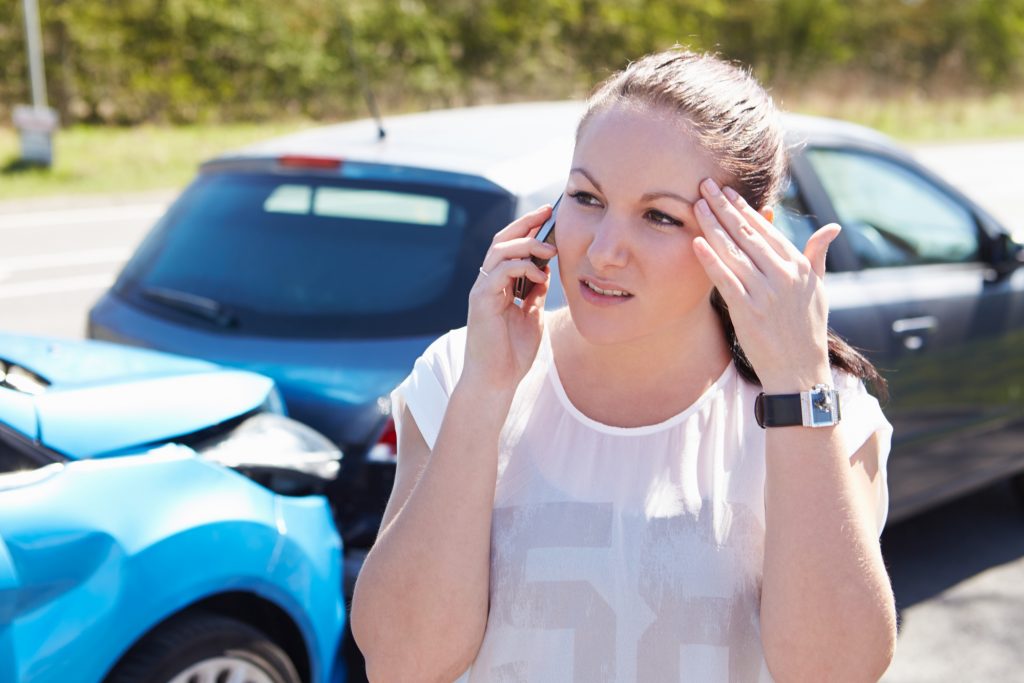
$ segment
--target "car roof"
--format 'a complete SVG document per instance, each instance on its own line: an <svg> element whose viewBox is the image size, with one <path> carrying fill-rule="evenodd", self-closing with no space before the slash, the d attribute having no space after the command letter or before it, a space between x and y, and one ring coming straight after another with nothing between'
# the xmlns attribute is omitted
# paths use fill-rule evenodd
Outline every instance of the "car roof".
<svg viewBox="0 0 1024 683"><path fill-rule="evenodd" d="M380 140L376 123L370 119L314 128L263 142L217 159L274 158L285 156L327 156L373 164L431 169L485 178L516 195L524 195L544 189L567 175L578 121L584 110L583 102L557 102L496 105L440 110L384 118L386 137Z"/></svg>
<svg viewBox="0 0 1024 683"><path fill-rule="evenodd" d="M387 166L430 169L485 178L518 196L528 195L563 181L569 169L576 128L585 110L582 100L494 105L448 109L386 117L384 121L386 136L380 139L376 122L369 119L313 128L262 142L235 152L217 157L214 161L274 159L286 156L328 157ZM874 130L847 122L813 116L784 114L784 125L793 144L844 142L896 150L891 140Z"/></svg>
<svg viewBox="0 0 1024 683"><path fill-rule="evenodd" d="M859 146L884 149L893 153L906 154L893 139L874 129L847 121L824 117L790 113L783 113L783 122L790 144L807 143L825 145L835 143L843 143Z"/></svg>

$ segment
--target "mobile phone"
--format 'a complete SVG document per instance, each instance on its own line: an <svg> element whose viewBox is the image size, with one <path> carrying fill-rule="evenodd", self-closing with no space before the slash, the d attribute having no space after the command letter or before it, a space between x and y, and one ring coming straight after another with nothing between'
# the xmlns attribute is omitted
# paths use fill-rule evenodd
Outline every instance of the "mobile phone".
<svg viewBox="0 0 1024 683"><path fill-rule="evenodd" d="M555 228L558 209L561 199L560 195L553 205L551 214L541 227L535 237L536 240L555 245ZM521 300L525 299L533 288L534 282L525 277L521 277L516 280L513 290L514 297ZM543 259L533 256L531 259L533 263L543 270L549 261L549 259Z"/></svg>

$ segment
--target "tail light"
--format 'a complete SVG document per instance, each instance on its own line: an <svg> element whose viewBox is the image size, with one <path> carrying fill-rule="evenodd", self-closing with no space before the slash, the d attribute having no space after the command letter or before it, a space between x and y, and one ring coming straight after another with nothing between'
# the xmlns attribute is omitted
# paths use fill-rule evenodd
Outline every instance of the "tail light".
<svg viewBox="0 0 1024 683"><path fill-rule="evenodd" d="M389 417L385 426L377 442L369 451L367 455L367 460L372 462L393 464L397 462L397 434L395 424L393 418Z"/></svg>
<svg viewBox="0 0 1024 683"><path fill-rule="evenodd" d="M281 167L292 168L302 168L334 170L340 168L342 164L342 160L337 158L323 157L308 155L285 155L278 158L278 163Z"/></svg>

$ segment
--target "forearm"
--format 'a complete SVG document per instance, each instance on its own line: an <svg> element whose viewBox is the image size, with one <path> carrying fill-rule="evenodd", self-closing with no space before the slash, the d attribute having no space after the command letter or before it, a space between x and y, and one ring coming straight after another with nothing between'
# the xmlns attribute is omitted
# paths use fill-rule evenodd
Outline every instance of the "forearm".
<svg viewBox="0 0 1024 683"><path fill-rule="evenodd" d="M380 534L361 571L357 589L359 613L353 613L353 627L370 665L388 666L380 680L435 680L429 672L442 672L453 679L462 671L455 671L477 648L486 623L488 604L490 533L497 466L498 437L506 416L510 399L460 383L452 394L435 446L421 475L404 506Z"/></svg>
<svg viewBox="0 0 1024 683"><path fill-rule="evenodd" d="M864 495L837 428L771 428L766 435L766 533L761 612L762 639L769 666L777 681L875 681L881 676L890 661L895 641L895 612L891 590L878 543L873 501Z"/></svg>

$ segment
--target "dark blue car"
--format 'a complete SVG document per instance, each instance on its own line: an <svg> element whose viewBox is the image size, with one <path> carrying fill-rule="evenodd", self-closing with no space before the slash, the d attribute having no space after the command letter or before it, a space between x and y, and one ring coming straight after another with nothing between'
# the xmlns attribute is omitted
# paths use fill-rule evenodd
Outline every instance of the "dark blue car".
<svg viewBox="0 0 1024 683"><path fill-rule="evenodd" d="M91 311L88 330L91 337L179 352L265 373L277 381L291 414L332 438L347 455L334 499L346 544L356 552L371 545L393 481L395 436L387 397L432 339L465 323L467 294L494 233L517 216L557 197L563 189L582 104L559 103L484 107L393 117L382 141L373 122L363 121L307 131L210 161L144 241L113 286ZM794 146L789 190L777 212L777 224L801 247L815 227L837 220L845 229L828 252L832 327L871 357L889 378L891 398L885 409L896 429L889 478L893 520L989 481L1024 471L1024 451L1011 435L1024 424L1024 368L1019 361L1024 327L1024 275L1016 242L991 216L878 133L842 122L792 116L785 121ZM563 304L556 278L547 306Z"/></svg>

